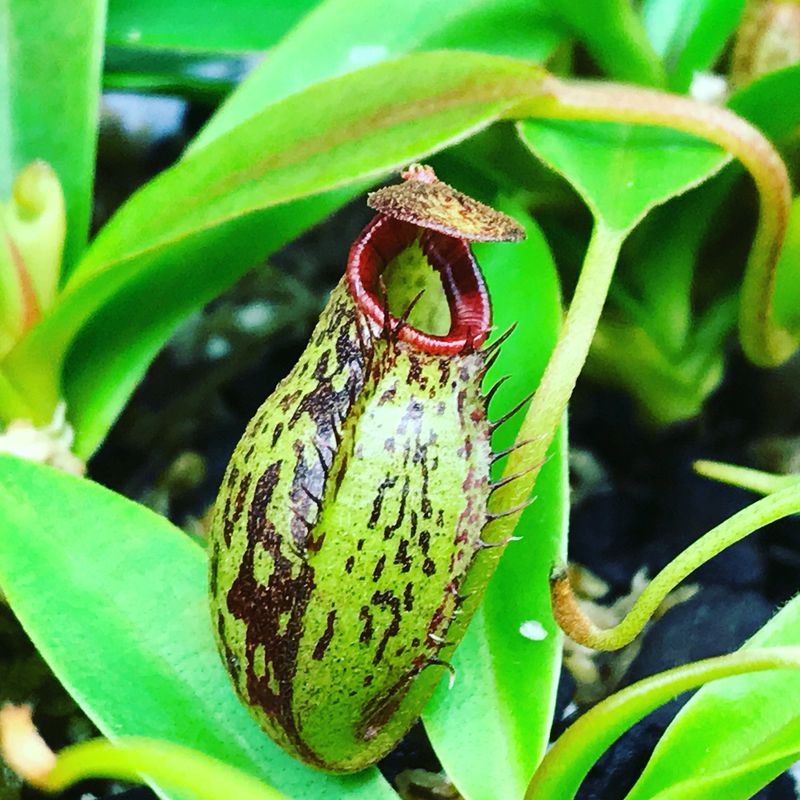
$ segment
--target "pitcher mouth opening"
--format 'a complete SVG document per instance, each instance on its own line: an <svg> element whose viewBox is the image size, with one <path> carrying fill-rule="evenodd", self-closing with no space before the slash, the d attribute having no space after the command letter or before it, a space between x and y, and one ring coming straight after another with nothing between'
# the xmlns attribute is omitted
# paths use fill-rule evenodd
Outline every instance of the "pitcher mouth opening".
<svg viewBox="0 0 800 800"><path fill-rule="evenodd" d="M347 268L347 278L349 291L360 309L380 327L389 325L398 331L398 338L427 353L438 355L452 355L478 347L487 339L491 324L491 310L488 292L468 242L409 222L378 214L359 235L350 249ZM379 279L391 261L417 240L430 266L438 273L451 315L450 329L445 336L427 333L389 313Z"/></svg>

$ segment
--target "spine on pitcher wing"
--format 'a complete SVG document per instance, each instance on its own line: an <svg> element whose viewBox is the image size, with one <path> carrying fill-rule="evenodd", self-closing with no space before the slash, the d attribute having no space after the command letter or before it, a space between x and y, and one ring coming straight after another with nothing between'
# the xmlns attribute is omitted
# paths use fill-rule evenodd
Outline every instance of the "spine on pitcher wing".
<svg viewBox="0 0 800 800"><path fill-rule="evenodd" d="M447 665L439 656L462 601L459 590L480 548L489 493L490 426L480 388L488 353L480 348L490 328L490 305L483 281L464 235L474 239L475 213L451 206L461 196L419 168L408 174L423 201L402 197L398 208L384 208L352 245L346 276L333 292L302 357L252 419L231 460L217 502L210 543L210 588L212 617L220 650L239 696L273 739L304 762L327 771L355 771L385 755L416 720ZM407 313L394 315L381 278L390 263L415 246L439 276L450 313L450 331L438 336L413 326Z"/></svg>

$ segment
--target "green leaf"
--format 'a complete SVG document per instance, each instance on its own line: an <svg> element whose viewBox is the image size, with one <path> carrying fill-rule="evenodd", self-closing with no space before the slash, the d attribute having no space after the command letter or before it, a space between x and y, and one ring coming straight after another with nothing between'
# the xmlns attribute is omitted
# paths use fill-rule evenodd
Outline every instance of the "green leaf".
<svg viewBox="0 0 800 800"><path fill-rule="evenodd" d="M185 0L139 0L133 3L122 0L111 0L106 35L106 57L103 87L130 91L179 94L215 105L239 83L261 58L261 52L274 46L295 23L316 4L316 0L282 0L266 3L259 0L227 0L221 14L216 0L189 2ZM258 108L250 108L250 114L256 113Z"/></svg>
<svg viewBox="0 0 800 800"><path fill-rule="evenodd" d="M103 0L79 0L55 2L44 0L8 0L0 11L0 192L0 200L8 198L15 175L27 164L36 159L44 159L55 169L64 190L67 213L67 237L64 254L64 264L67 269L85 247L90 221L96 140L105 7Z"/></svg>
<svg viewBox="0 0 800 800"><path fill-rule="evenodd" d="M106 40L108 45L145 49L196 50L208 52L234 52L263 50L269 48L309 10L316 4L316 0L272 0L266 3L261 0L227 0L222 8L216 0L109 0Z"/></svg>
<svg viewBox="0 0 800 800"><path fill-rule="evenodd" d="M372 0L324 0L280 42L219 109L190 145L189 152L195 152L223 134L252 117L269 104L307 88L317 82L343 75L365 66L382 62L421 48L468 48L500 54L523 55L534 60L547 58L560 41L560 34L544 17L539 0L438 0L434 12L428 0L395 0L380 2Z"/></svg>
<svg viewBox="0 0 800 800"><path fill-rule="evenodd" d="M458 13L447 20L438 19L439 27L435 29L420 42L419 49L448 48L511 56L543 63L553 55L564 39L563 27L555 22L547 9L546 0L483 0L478 3L463 3L456 9ZM398 0L398 7L403 4Z"/></svg>
<svg viewBox="0 0 800 800"><path fill-rule="evenodd" d="M774 142L778 145L786 144L787 140L796 137L800 118L800 64L792 66L766 75L733 94L729 101L728 106L739 115L755 124Z"/></svg>
<svg viewBox="0 0 800 800"><path fill-rule="evenodd" d="M526 452L512 453L503 473L514 472L520 462L536 468L530 461L544 452L564 412L566 404L585 359L608 289L621 242L628 231L652 206L702 180L713 168L725 163L726 158L715 148L702 145L694 138L665 136L663 131L635 130L619 125L544 124L538 123L519 123L519 129L525 140L546 163L567 175L595 212L596 225L557 347L550 360L519 432L520 437L531 440ZM510 778L519 782L519 773L536 763L541 753L535 752L528 764L515 752L509 772L520 770ZM524 577L516 576L518 580L498 600L502 615ZM664 150L672 148L674 167L667 176L662 176ZM475 774L478 797L492 789L478 769ZM538 584L538 591L546 591L548 576L544 572ZM507 491L503 487L503 496L520 500L519 490ZM654 182L652 186L640 182L637 169ZM517 685L511 688L511 704L520 696ZM509 701L498 703L508 715ZM624 190L615 190L614 183L621 180ZM503 631L508 642L508 627Z"/></svg>
<svg viewBox="0 0 800 800"><path fill-rule="evenodd" d="M752 795L752 790L766 784L786 768L786 750L800 751L800 711L796 703L786 701L800 693L800 674L784 671L729 678L701 689L684 707L663 735L642 775L626 800L646 800L692 775L714 776L750 763L752 768L727 777L723 796L728 800L744 800ZM800 643L800 597L791 601L744 646L747 650ZM754 787L752 782L753 774L758 778Z"/></svg>
<svg viewBox="0 0 800 800"><path fill-rule="evenodd" d="M736 797L751 798L776 775L791 767L800 754L797 749L789 747L776 750L773 755L758 759L753 759L726 770L707 776L692 777L675 784L655 795L649 800L713 800Z"/></svg>
<svg viewBox="0 0 800 800"><path fill-rule="evenodd" d="M340 189L324 194L285 204L242 220L220 232L208 231L186 242L179 242L153 259L143 258L134 266L146 268L143 275L132 275L124 289L110 295L107 302L89 317L70 346L63 372L63 394L67 401L70 421L77 430L76 448L88 456L103 439L150 364L182 319L217 296L250 267L318 221L319 204L326 201L334 208L346 199ZM153 296L161 297L160 303L153 302ZM110 335L115 345L109 347ZM29 357L36 358L35 349Z"/></svg>
<svg viewBox="0 0 800 800"><path fill-rule="evenodd" d="M663 65L648 39L640 16L630 0L595 0L583 3L558 0L546 0L546 5L554 16L565 24L586 46L592 56L610 77L629 82L662 87L666 81Z"/></svg>
<svg viewBox="0 0 800 800"><path fill-rule="evenodd" d="M527 120L518 125L524 140L538 157L569 180L590 208L596 219L602 219L607 228L624 233L633 228L651 208L702 183L731 159L719 147L684 133L667 129L602 122Z"/></svg>
<svg viewBox="0 0 800 800"><path fill-rule="evenodd" d="M508 545L491 580L485 596L452 660L457 677L451 690L443 680L422 718L446 772L466 799L520 798L548 742L560 664L561 638L550 611L548 575L552 563L565 554L567 513L566 428L557 438L536 483L537 500L524 513L516 532L523 538ZM528 239L516 245L476 245L474 251L488 282L494 310L494 324L500 333L516 322L517 328L502 348L498 361L487 378L487 387L505 373L512 375L491 403L490 414L497 419L537 385L554 345L561 318L559 287L555 267L543 234L517 203L502 199L493 205L525 222ZM523 413L497 431L492 444L498 450L512 445ZM496 478L503 464L497 464Z"/></svg>
<svg viewBox="0 0 800 800"><path fill-rule="evenodd" d="M411 56L323 83L278 102L237 129L175 165L137 192L103 229L73 275L57 308L9 355L5 374L38 402L39 417L47 420L59 395L58 368L76 335L91 319L91 327L71 355L63 389L81 453L90 454L125 401L129 389L182 317L232 283L242 272L304 229L319 210L305 205L310 196L375 179L485 127L538 87L543 73L535 66L512 60L472 54L431 53ZM43 375L42 365L51 365L52 373Z"/></svg>
<svg viewBox="0 0 800 800"><path fill-rule="evenodd" d="M641 9L647 35L653 47L663 61L669 75L669 88L678 92L687 92L695 71L706 71L712 68L738 24L745 6L745 0L645 0Z"/></svg>
<svg viewBox="0 0 800 800"><path fill-rule="evenodd" d="M7 456L0 456L0 516L4 522L0 543L0 584L11 606L44 659L89 716L107 737L144 736L162 739L197 750L261 779L297 800L349 797L369 800L397 798L375 769L349 777L333 777L307 768L282 751L263 734L234 695L213 640L206 596L206 558L204 552L165 519L91 482Z"/></svg>

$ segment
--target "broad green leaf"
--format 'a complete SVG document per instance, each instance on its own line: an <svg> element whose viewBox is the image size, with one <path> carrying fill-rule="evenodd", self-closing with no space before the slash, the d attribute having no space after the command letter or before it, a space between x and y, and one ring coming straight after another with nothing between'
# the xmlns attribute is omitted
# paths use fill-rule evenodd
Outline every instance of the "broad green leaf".
<svg viewBox="0 0 800 800"><path fill-rule="evenodd" d="M91 482L7 456L0 456L0 517L4 521L0 543L0 584L11 606L38 649L63 684L107 737L148 736L192 748L258 777L296 800L350 797L366 800L397 799L375 769L350 777L332 777L303 766L271 742L237 701L215 648L207 604L206 553L165 519ZM171 799L187 796L170 792Z"/></svg>
<svg viewBox="0 0 800 800"><path fill-rule="evenodd" d="M423 39L418 49L449 48L512 56L542 63L552 56L564 39L564 31L561 25L555 23L547 9L545 0L484 0L477 4L462 4L458 15L442 24Z"/></svg>
<svg viewBox="0 0 800 800"><path fill-rule="evenodd" d="M466 800L488 800L492 798L520 798L547 745L560 665L561 638L550 612L548 573L553 562L565 555L567 510L566 429L551 447L550 456L535 484L536 501L523 515L516 532L523 538L507 545L484 598L452 660L456 675L452 689L443 680L422 718L445 770ZM516 245L477 245L474 249L488 283L494 310L494 324L500 334L515 322L518 327L503 346L500 357L487 378L487 387L503 374L512 375L491 403L490 414L495 419L509 410L537 385L554 345L561 318L559 287L554 264L542 232L517 203L501 199L495 206L525 222L528 239ZM498 450L512 445L523 412L499 429L492 442Z"/></svg>
<svg viewBox="0 0 800 800"><path fill-rule="evenodd" d="M85 247L90 221L96 140L105 9L104 0L77 0L54 2L50 0L6 0L0 10L0 200L7 199L15 176L25 165L36 159L44 159L55 169L64 190L67 213L67 236L63 263L67 269Z"/></svg>
<svg viewBox="0 0 800 800"><path fill-rule="evenodd" d="M777 145L785 144L787 140L796 137L800 129L800 64L765 75L732 95L727 105L739 115L755 124Z"/></svg>
<svg viewBox="0 0 800 800"><path fill-rule="evenodd" d="M560 0L544 0L554 17L558 19L578 38L583 42L592 56L611 78L653 86L663 86L665 82L664 68L657 54L648 40L640 15L629 0L594 0L590 2L564 2Z"/></svg>
<svg viewBox="0 0 800 800"><path fill-rule="evenodd" d="M316 0L283 0L265 3L260 0L227 0L222 10L216 0L203 0L199 2L146 0L111 0L106 38L105 88L152 93L174 93L216 104L224 94L228 94L263 57L263 51L271 47L307 12L316 4ZM252 107L251 114L259 110Z"/></svg>
<svg viewBox="0 0 800 800"><path fill-rule="evenodd" d="M324 0L289 33L219 109L190 145L189 152L194 152L256 114L267 105L319 82L420 49L448 47L524 56L537 62L550 55L560 40L560 35L543 15L539 0L438 0L434 10L428 0L391 0L377 3L372 0Z"/></svg>
<svg viewBox="0 0 800 800"><path fill-rule="evenodd" d="M316 0L228 0L222 5L216 0L109 0L106 41L109 46L125 46L144 49L190 50L212 52L258 51L271 47L299 18L316 4Z"/></svg>
<svg viewBox="0 0 800 800"><path fill-rule="evenodd" d="M627 125L607 124L542 123L529 121L518 123L518 129L525 142L545 163L567 178L591 208L595 223L564 326L569 335L561 337L520 430L520 437L531 440L527 451L510 455L509 464L512 472L521 468L524 458L543 457L551 431L555 431L584 364L608 293L622 242L634 225L654 206L700 183L727 161L729 156L695 138L650 128L634 129ZM500 490L506 496L516 492L512 484Z"/></svg>
<svg viewBox="0 0 800 800"><path fill-rule="evenodd" d="M430 53L411 56L325 82L274 104L243 125L172 167L135 194L103 229L73 275L57 308L9 356L5 374L39 403L39 417L47 420L58 397L57 369L76 335L92 319L91 328L72 354L64 386L71 421L77 429L79 452L91 453L126 398L128 389L184 315L232 283L242 272L305 228L316 217L305 204L311 196L375 179L485 127L538 87L542 73L536 66L517 61L473 54ZM55 365L54 373L42 375L41 364Z"/></svg>
<svg viewBox="0 0 800 800"><path fill-rule="evenodd" d="M153 260L141 259L137 265L146 267L143 275L133 275L127 285L88 319L71 345L63 372L63 395L67 400L70 420L77 430L77 449L88 456L103 439L150 364L183 318L217 296L250 267L318 221L317 212L319 201L339 205L343 189L285 204L226 226L222 231L205 232L185 242L179 242ZM108 346L113 336L113 347Z"/></svg>
<svg viewBox="0 0 800 800"><path fill-rule="evenodd" d="M636 263L618 276L630 293L646 300L641 321L660 328L665 336L673 335L672 347L679 350L684 336L689 332L687 315L692 303L690 295L698 249L722 203L726 200L742 170L741 165L735 162L728 166L720 176L700 189L656 211L639 228L634 238L638 253L647 258L648 266L643 268ZM800 120L800 65L769 75L734 93L727 104L735 112L758 127L775 142L780 144L796 133ZM674 319L680 317L678 338L674 338ZM655 259L656 267L650 265Z"/></svg>
<svg viewBox="0 0 800 800"><path fill-rule="evenodd" d="M752 769L730 777L723 795L727 800L744 800L752 795L752 774L758 775L758 788L771 780L785 768L786 749L800 750L800 708L786 699L797 697L800 690L800 675L788 671L728 678L703 688L684 707L663 735L641 777L626 800L647 800L691 775L713 776L752 762ZM791 601L744 646L749 649L800 643L800 597Z"/></svg>
<svg viewBox="0 0 800 800"><path fill-rule="evenodd" d="M641 9L647 35L653 47L663 61L669 76L669 86L673 91L684 92L688 90L695 71L706 71L711 69L740 20L746 0L645 0Z"/></svg>
<svg viewBox="0 0 800 800"><path fill-rule="evenodd" d="M730 157L717 146L684 133L667 129L602 122L581 122L538 120L527 120L518 124L524 140L537 156L569 180L590 208L594 216L612 230L624 233L634 227L651 208L703 182L729 161Z"/></svg>

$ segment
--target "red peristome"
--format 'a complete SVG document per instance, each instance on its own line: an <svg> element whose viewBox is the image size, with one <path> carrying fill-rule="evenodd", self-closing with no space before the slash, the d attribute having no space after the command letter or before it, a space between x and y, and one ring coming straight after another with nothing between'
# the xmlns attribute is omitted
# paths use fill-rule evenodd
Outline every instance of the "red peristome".
<svg viewBox="0 0 800 800"><path fill-rule="evenodd" d="M382 328L385 323L385 305L379 287L379 278L390 262L417 239L431 266L438 271L451 314L451 328L446 336L438 336L426 333L406 323L399 328L399 338L425 352L438 355L451 355L480 346L488 336L491 323L491 309L487 289L467 241L453 237L403 221L378 214L359 235L351 247L347 267L348 286L351 294L361 310ZM401 320L389 313L389 324L395 329Z"/></svg>

